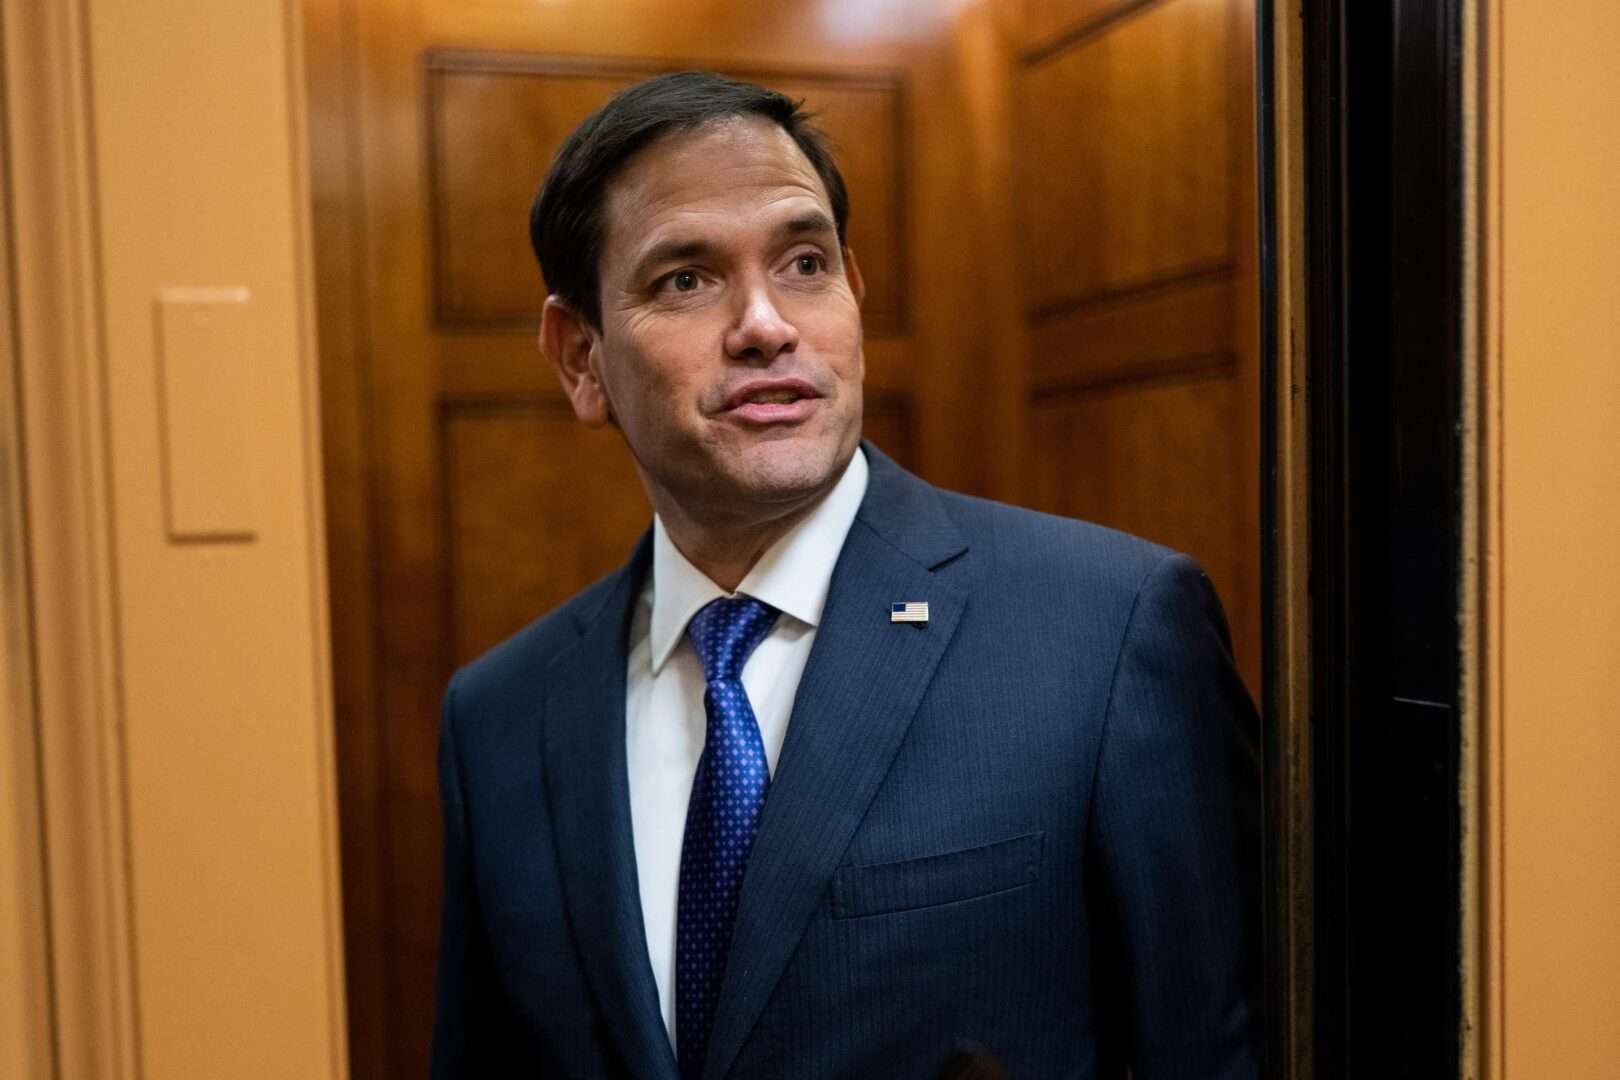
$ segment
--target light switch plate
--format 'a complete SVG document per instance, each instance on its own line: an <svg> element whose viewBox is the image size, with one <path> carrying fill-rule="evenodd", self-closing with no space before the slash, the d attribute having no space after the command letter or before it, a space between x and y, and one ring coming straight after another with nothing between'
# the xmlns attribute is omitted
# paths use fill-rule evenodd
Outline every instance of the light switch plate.
<svg viewBox="0 0 1620 1080"><path fill-rule="evenodd" d="M249 344L250 292L245 288L177 288L161 290L157 304L157 352L164 497L168 537L174 542L251 542L262 527L263 491L256 461L259 419Z"/></svg>

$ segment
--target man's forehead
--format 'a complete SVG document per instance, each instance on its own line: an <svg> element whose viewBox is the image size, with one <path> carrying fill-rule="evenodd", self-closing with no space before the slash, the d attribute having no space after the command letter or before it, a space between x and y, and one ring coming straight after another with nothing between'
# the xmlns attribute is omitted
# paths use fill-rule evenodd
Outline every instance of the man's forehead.
<svg viewBox="0 0 1620 1080"><path fill-rule="evenodd" d="M766 210L787 220L818 209L830 219L830 202L819 174L786 130L763 117L733 117L663 136L637 153L609 186L604 202L607 237L610 247L617 241L640 245L650 230L684 221L696 224L715 211Z"/></svg>

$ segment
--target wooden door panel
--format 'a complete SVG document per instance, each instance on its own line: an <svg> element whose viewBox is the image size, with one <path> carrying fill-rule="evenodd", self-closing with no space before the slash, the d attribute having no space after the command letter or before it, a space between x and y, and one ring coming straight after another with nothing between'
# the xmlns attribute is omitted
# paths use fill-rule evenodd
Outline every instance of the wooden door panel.
<svg viewBox="0 0 1620 1080"><path fill-rule="evenodd" d="M1027 67L1021 79L1021 152L1016 155L1021 180L1025 249L1029 262L1027 303L1034 312L1230 263L1229 104L1224 5L1203 0L1168 0L1109 25L1101 32Z"/></svg>
<svg viewBox="0 0 1620 1080"><path fill-rule="evenodd" d="M1216 373L1157 381L1139 381L1037 397L1031 408L1033 438L1046 452L1035 455L1036 502L1050 512L1102 522L1196 556L1226 599L1240 596L1239 537L1248 530L1235 512L1232 494L1238 484L1239 455L1229 435L1241 412L1238 385L1228 374Z"/></svg>
<svg viewBox="0 0 1620 1080"><path fill-rule="evenodd" d="M435 226L437 314L442 323L537 322L546 293L527 239L526 224L531 201L558 145L586 116L632 80L618 74L555 73L517 68L498 54L431 55L427 62L427 108L432 164L429 186Z"/></svg>
<svg viewBox="0 0 1620 1080"><path fill-rule="evenodd" d="M455 664L468 662L573 595L579 588L621 566L648 522L651 512L631 459L616 430L584 428L566 402L543 398L448 401L442 413L451 618Z"/></svg>
<svg viewBox="0 0 1620 1080"><path fill-rule="evenodd" d="M1024 4L1024 50L1015 73L1019 238L1027 269L1024 299L1030 354L1027 380L1032 500L1046 509L1134 532L1193 554L1211 573L1228 611L1239 665L1255 691L1259 673L1257 381L1252 109L1252 4L1239 0L1161 0L1150 4L1072 0L1058 5Z"/></svg>
<svg viewBox="0 0 1620 1080"><path fill-rule="evenodd" d="M866 394L863 409L863 435L880 449L906 467L914 467L914 418L909 396L904 394L869 390Z"/></svg>

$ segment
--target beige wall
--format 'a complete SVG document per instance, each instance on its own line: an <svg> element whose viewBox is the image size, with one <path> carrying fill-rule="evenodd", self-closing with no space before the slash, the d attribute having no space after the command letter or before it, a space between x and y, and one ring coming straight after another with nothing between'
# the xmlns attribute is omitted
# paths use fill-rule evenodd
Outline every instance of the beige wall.
<svg viewBox="0 0 1620 1080"><path fill-rule="evenodd" d="M1496 558L1487 575L1495 624L1487 785L1492 801L1488 956L1494 960L1487 1029L1497 1074L1515 1080L1606 1078L1620 1074L1620 360L1620 6L1609 0L1495 0L1487 30L1489 137L1486 166L1488 385L1497 487L1488 533Z"/></svg>
<svg viewBox="0 0 1620 1080"><path fill-rule="evenodd" d="M40 823L31 834L8 814L3 886L29 896L27 843L46 850L49 953L0 955L48 1014L5 1012L3 1031L31 1041L0 1058L7 1077L308 1078L345 1075L320 486L297 4L291 0L89 0L79 5L3 0L13 295L25 506L23 575L33 595L26 659L7 649L7 688L21 671L36 683L8 725L0 765L39 780Z"/></svg>
<svg viewBox="0 0 1620 1080"><path fill-rule="evenodd" d="M1 762L10 793L0 825L0 884L10 896L51 896L50 951L37 907L7 906L0 952L7 1002L0 1069L6 1076L299 1077L342 1075L343 1035L325 632L296 44L292 0L239 0L227 5L91 0L81 7L3 0L14 309L5 344L16 343L25 456L3 490L26 545L5 551L8 614L32 591L32 625L8 625ZM1484 1025L1487 1072L1514 1080L1611 1076L1620 1057L1620 534L1620 68L1620 7L1606 1L1487 0L1484 243L1486 642ZM159 293L171 289L247 289L239 325L159 338ZM245 424L210 427L213 398L235 394ZM232 451L165 462L164 438L172 455L222 439ZM209 538L187 536L189 515Z"/></svg>

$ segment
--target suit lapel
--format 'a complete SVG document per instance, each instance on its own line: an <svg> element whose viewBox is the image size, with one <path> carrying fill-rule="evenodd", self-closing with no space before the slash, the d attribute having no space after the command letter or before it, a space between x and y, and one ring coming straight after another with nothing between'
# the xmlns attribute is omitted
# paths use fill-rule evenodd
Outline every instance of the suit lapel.
<svg viewBox="0 0 1620 1080"><path fill-rule="evenodd" d="M578 643L558 657L548 672L545 720L545 768L565 900L586 975L632 1076L675 1078L676 1064L662 1020L648 954L636 872L625 747L625 688L628 625L649 560L650 538L646 536L598 609L583 625Z"/></svg>
<svg viewBox="0 0 1620 1080"><path fill-rule="evenodd" d="M838 561L815 643L799 687L777 773L772 782L744 880L704 1076L722 1078L730 1068L821 901L831 877L892 762L964 608L966 593L946 585L930 571L965 548L935 493L867 444L872 470L867 494ZM927 601L931 617L926 625L890 623L888 611L894 601Z"/></svg>

